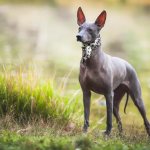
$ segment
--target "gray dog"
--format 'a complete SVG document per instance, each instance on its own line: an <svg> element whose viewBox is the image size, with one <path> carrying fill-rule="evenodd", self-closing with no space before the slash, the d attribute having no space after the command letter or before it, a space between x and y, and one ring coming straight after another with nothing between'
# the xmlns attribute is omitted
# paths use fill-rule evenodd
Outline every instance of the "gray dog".
<svg viewBox="0 0 150 150"><path fill-rule="evenodd" d="M83 94L84 114L84 123L83 132L87 132L89 126L90 104L91 91L99 94L103 94L106 98L107 112L107 125L105 133L107 135L111 134L112 124L112 112L116 119L118 126L119 131L122 132L122 126L121 119L119 115L119 106L122 98L127 92L127 99L128 101L128 95L130 95L135 105L138 109L143 119L148 135L150 136L150 125L148 120L146 114L143 102L141 96L141 91L140 84L135 71L133 67L129 63L122 59L116 57L112 57L103 52L101 48L100 31L105 24L106 16L106 11L104 11L99 15L94 23L86 23L86 18L80 6L77 12L77 22L79 26L79 31L77 35L77 41L81 41L83 45L82 50L82 58L80 64L80 69L79 80L82 90ZM127 101L125 106L127 105Z"/></svg>

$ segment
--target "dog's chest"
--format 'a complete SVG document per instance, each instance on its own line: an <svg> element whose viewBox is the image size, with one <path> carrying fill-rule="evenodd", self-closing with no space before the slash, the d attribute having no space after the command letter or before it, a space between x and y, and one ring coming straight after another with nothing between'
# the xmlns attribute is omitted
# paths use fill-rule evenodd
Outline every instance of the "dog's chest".
<svg viewBox="0 0 150 150"><path fill-rule="evenodd" d="M105 72L103 71L99 71L98 69L92 68L94 69L90 69L87 67L81 67L80 70L80 84L83 84L83 86L94 92L101 94L103 94L105 91L107 86L105 80L104 82L105 78Z"/></svg>

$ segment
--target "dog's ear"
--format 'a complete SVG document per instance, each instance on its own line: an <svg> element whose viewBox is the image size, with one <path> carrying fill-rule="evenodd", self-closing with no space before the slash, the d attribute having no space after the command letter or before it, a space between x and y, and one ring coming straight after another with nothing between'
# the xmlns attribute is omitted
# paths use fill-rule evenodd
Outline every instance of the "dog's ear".
<svg viewBox="0 0 150 150"><path fill-rule="evenodd" d="M105 10L103 11L102 12L97 18L95 22L95 24L101 28L104 26L107 14Z"/></svg>
<svg viewBox="0 0 150 150"><path fill-rule="evenodd" d="M79 7L77 13L77 22L79 26L81 25L86 21L85 16L83 12L81 7Z"/></svg>

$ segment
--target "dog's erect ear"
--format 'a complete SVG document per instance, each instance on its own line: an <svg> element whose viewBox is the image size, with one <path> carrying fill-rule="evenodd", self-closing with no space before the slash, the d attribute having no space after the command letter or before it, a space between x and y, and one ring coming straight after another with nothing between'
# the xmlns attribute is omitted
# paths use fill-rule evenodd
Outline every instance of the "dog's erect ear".
<svg viewBox="0 0 150 150"><path fill-rule="evenodd" d="M81 25L86 21L85 16L81 8L82 7L79 7L77 13L77 22L79 26Z"/></svg>
<svg viewBox="0 0 150 150"><path fill-rule="evenodd" d="M101 28L104 26L106 18L107 15L105 10L103 11L102 12L97 18L95 22L95 24Z"/></svg>

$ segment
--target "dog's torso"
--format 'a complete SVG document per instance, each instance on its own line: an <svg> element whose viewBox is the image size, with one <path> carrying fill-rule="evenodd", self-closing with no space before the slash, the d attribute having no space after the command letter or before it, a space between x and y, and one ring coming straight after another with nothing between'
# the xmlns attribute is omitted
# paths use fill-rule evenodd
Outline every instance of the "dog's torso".
<svg viewBox="0 0 150 150"><path fill-rule="evenodd" d="M82 88L82 89L87 88L85 89L90 90L97 93L105 95L106 94L112 89L115 90L120 84L124 84L127 86L128 86L129 80L134 72L135 75L135 72L133 68L129 63L122 59L115 57L111 57L111 56L106 54L99 49L96 50L92 52L94 53L91 57L91 58L84 63L83 63L81 59L80 68L79 80Z"/></svg>

